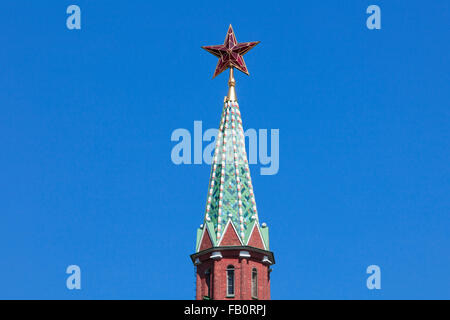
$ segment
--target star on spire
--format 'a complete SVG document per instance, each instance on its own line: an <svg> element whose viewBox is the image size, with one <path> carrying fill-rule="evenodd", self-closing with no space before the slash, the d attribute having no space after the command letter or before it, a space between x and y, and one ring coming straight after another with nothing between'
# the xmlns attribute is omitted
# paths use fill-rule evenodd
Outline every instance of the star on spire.
<svg viewBox="0 0 450 320"><path fill-rule="evenodd" d="M230 25L223 45L203 46L202 48L219 58L213 77L214 78L218 75L224 71L229 68L235 68L248 75L249 73L244 60L242 56L246 53L259 43L261 41L251 42L237 43L237 41L232 27L230 23Z"/></svg>

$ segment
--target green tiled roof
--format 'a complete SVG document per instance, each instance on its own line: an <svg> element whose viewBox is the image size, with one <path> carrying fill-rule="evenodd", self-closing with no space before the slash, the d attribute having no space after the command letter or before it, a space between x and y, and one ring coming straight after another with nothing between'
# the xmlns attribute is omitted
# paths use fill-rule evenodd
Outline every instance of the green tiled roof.
<svg viewBox="0 0 450 320"><path fill-rule="evenodd" d="M216 143L211 172L205 215L204 228L208 227L214 247L219 243L227 223L230 218L243 243L246 244L250 236L251 231L255 223L259 225L256 205L245 146L245 139L239 107L237 101L226 101L224 105ZM264 243L268 250L268 228L260 228ZM197 252L200 245L202 230L200 227L197 237Z"/></svg>

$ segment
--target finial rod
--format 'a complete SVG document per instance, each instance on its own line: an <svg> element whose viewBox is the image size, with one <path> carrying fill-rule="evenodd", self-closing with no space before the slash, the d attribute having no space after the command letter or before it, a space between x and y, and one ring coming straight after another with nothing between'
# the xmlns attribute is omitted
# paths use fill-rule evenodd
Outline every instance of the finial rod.
<svg viewBox="0 0 450 320"><path fill-rule="evenodd" d="M230 67L230 71L228 83L229 88L228 93L226 100L229 101L237 101L236 93L235 90L235 86L236 82L234 78L234 68L232 67Z"/></svg>

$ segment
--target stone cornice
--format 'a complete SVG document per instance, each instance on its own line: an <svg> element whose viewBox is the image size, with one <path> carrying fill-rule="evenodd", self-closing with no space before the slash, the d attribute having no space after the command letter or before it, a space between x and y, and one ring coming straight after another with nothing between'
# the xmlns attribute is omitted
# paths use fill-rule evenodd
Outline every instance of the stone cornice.
<svg viewBox="0 0 450 320"><path fill-rule="evenodd" d="M272 264L275 264L275 260L273 252L249 246L219 246L215 247L212 247L201 251L190 255L192 262L195 264L196 259L201 257L202 256L207 255L209 260L211 252L232 251L240 251L244 250L250 252L258 253L264 256L268 257ZM239 254L235 257L239 259Z"/></svg>

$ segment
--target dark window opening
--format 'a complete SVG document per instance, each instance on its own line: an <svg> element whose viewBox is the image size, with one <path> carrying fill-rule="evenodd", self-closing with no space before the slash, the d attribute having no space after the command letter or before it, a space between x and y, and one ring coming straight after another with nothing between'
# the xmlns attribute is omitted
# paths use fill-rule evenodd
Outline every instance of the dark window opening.
<svg viewBox="0 0 450 320"><path fill-rule="evenodd" d="M257 270L258 269L254 268L252 270L251 285L251 289L253 299L254 298L258 298L258 291L257 274Z"/></svg>
<svg viewBox="0 0 450 320"><path fill-rule="evenodd" d="M235 270L234 266L230 265L227 268L227 296L234 296L235 292Z"/></svg>
<svg viewBox="0 0 450 320"><path fill-rule="evenodd" d="M210 269L207 269L205 272L206 291L206 295L205 298L211 298L211 274Z"/></svg>

